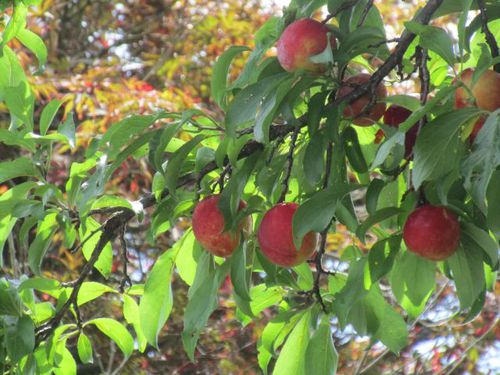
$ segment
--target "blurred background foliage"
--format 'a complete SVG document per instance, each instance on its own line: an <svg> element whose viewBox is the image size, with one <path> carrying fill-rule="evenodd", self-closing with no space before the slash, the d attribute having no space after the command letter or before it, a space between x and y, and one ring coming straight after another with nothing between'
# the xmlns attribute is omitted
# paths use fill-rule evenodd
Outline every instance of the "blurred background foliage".
<svg viewBox="0 0 500 375"><path fill-rule="evenodd" d="M230 45L252 46L254 34L269 17L281 14L281 4L263 0L240 1L236 0L212 1L188 0L43 0L39 8L31 8L28 27L41 36L48 46L49 53L46 71L39 75L29 76L36 96L35 118L39 118L41 109L52 99L64 100L64 116L74 110L78 126L79 143L73 152L64 146L57 146L49 180L55 184L64 184L67 178L69 161L79 159L92 139L100 134L114 122L132 113L149 113L157 109L179 112L193 107L202 109L219 119L221 114L209 98L211 70L216 58ZM261 319L242 326L235 316L235 305L231 298L231 286L228 278L220 290L220 304L199 341L196 364L189 362L181 346L182 315L187 299L187 287L180 279L174 280L174 311L159 340L161 351L136 352L123 368L122 373L192 374L247 374L260 373L257 362L256 343L272 311L265 310ZM371 369L371 373L437 373L464 353L470 344L474 344L456 373L494 373L500 369L500 327L490 327L498 307L498 296L489 296L482 314L471 323L463 325L452 319L459 306L450 286L441 280L441 291L436 302L410 333L410 344L399 357L389 353ZM145 237L140 227L128 229L133 282L142 282L157 256L176 241L190 223L180 220L178 226L168 231L154 243ZM110 183L111 190L132 199L151 189L151 174L146 164L130 158L115 173ZM340 355L339 374L352 374L371 342L348 331L334 333L335 343ZM424 1L378 0L374 2L383 16L389 36L396 36L402 29L402 20L408 19ZM71 254L60 242L60 248L52 253L47 270L48 276L65 281L73 279L84 262L80 254ZM117 296L110 294L90 306L82 308L82 314L112 316L121 313ZM337 226L337 233L328 235L327 255L334 261L353 240L342 226ZM104 363L119 361L115 356L116 348L103 337L94 349ZM9 44L16 51L25 69L35 72L36 59L16 41ZM415 83L389 87L392 92L411 93ZM11 158L16 151L0 144L0 159ZM0 107L0 128L8 128L7 109ZM456 24L458 15L439 18L439 25ZM244 57L235 60L233 72L236 76L244 63ZM113 271L119 274L122 266L117 255ZM96 373L98 367L89 367L87 373ZM0 186L0 195L7 187Z"/></svg>

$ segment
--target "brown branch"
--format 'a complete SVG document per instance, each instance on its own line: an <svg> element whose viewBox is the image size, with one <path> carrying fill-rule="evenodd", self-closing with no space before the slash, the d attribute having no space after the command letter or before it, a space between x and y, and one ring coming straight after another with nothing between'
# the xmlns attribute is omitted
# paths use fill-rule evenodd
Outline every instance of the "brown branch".
<svg viewBox="0 0 500 375"><path fill-rule="evenodd" d="M482 31L485 36L486 42L488 43L491 53L493 59L499 56L499 48L495 38L488 26L488 21L485 4L484 0L478 0L477 2L479 7L482 26ZM500 73L500 63L496 63L494 68L497 73Z"/></svg>

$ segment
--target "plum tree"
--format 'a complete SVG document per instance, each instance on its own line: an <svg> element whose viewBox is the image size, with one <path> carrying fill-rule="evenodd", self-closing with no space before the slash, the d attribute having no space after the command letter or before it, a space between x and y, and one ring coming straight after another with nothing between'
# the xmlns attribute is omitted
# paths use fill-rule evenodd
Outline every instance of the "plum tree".
<svg viewBox="0 0 500 375"><path fill-rule="evenodd" d="M328 33L332 32L327 26L311 18L305 18L293 22L284 30L279 39L277 45L277 54L279 62L284 69L290 72L302 69L303 70L313 72L322 72L326 68L324 64L315 63L310 60L312 56L320 54L327 46ZM330 33L330 43L332 50L336 45L336 38Z"/></svg>
<svg viewBox="0 0 500 375"><path fill-rule="evenodd" d="M319 233L310 232L305 235L299 250L294 246L292 223L294 214L299 206L297 203L289 202L287 203L281 203L275 206L265 213L258 230L258 239L260 247L264 255L273 263L285 267L291 267L299 264L308 259L315 250L317 246L319 238Z"/></svg>
<svg viewBox="0 0 500 375"><path fill-rule="evenodd" d="M205 198L197 204L193 213L192 222L193 231L196 239L206 250L212 254L223 257L229 257L239 245L241 240L241 231L245 237L251 232L253 223L251 216L246 216L238 225L236 230L230 230L224 231L225 227L225 222L224 217L218 206L220 195L213 195ZM246 202L240 201L239 206L240 210L246 208Z"/></svg>
<svg viewBox="0 0 500 375"><path fill-rule="evenodd" d="M373 99L371 94L367 93L348 103L345 107L343 113L344 117L352 119L352 124L360 126L370 126L376 123L384 114L386 106L384 102L378 102L379 99L384 99L387 95L387 91L383 83L379 83L376 88L374 93L375 97ZM341 99L351 93L355 88L367 83L371 77L369 74L362 73L350 77L344 80L337 94L338 99Z"/></svg>
<svg viewBox="0 0 500 375"><path fill-rule="evenodd" d="M403 237L408 249L413 252L427 259L438 261L443 260L449 257L457 250L460 239L460 225L457 216L447 208L443 207L427 204L418 208L409 215L403 229Z"/></svg>

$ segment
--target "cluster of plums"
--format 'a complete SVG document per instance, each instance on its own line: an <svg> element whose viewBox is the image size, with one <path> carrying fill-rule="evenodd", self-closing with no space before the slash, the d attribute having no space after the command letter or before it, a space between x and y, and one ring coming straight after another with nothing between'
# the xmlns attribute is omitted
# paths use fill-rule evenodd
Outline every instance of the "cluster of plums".
<svg viewBox="0 0 500 375"><path fill-rule="evenodd" d="M330 29L322 23L310 18L298 19L286 27L279 39L277 45L277 57L282 67L289 72L300 70L319 73L326 71L325 64L311 62L311 57L319 54L326 49L328 38L332 49L336 48L336 40ZM456 89L455 104L456 109L468 106L476 106L481 109L493 112L500 107L500 74L492 70L487 70L480 75L476 82L472 84L474 69L465 69L458 79L464 84ZM369 110L364 110L371 101L370 92L345 105L343 116L350 119L353 124L359 126L370 126L376 123L383 115L385 125L397 127L408 118L411 112L402 107L393 105L386 111L386 105L381 100L388 95L385 87L381 82L374 91L375 97L374 105ZM357 87L368 82L371 75L362 73L347 78L342 83L337 92L337 99L345 97ZM410 155L417 136L418 127L414 126L406 133L405 145L406 157ZM470 136L471 144L484 123L484 118L478 118Z"/></svg>
<svg viewBox="0 0 500 375"><path fill-rule="evenodd" d="M460 226L457 216L447 208L428 204L416 208L408 217L403 229L403 238L409 250L425 258L437 261L446 259L454 253L458 247L460 239ZM294 246L292 223L294 214L299 206L295 203L279 203L265 213L258 230L257 236L261 251L272 263L285 267L292 267L308 259L316 249L319 238L319 233L310 232L304 238L299 250ZM328 41L333 50L336 46L336 38L327 26L313 19L306 18L297 20L285 28L277 44L277 57L282 67L289 72L300 70L318 73L327 71L325 65L311 61L311 57L325 51ZM241 235L247 236L252 232L253 222L251 216L245 217L234 231L224 231L225 225L224 218L218 207L219 195L205 197L195 208L192 221L193 231L198 242L209 252L218 256L229 257L241 243ZM463 84L457 88L455 96L455 108L475 106L486 111L494 111L500 108L500 75L492 70L485 70L473 85L474 69L465 69L458 79ZM381 82L374 91L375 100L370 109L365 109L371 101L370 92L347 104L344 109L343 116L350 119L355 126L371 126L382 118L387 126L397 127L411 115L411 111L401 106L393 105L386 110L386 103L379 101L387 96L386 88ZM346 96L358 86L365 84L370 80L370 75L362 73L346 78L336 93L338 100ZM418 127L414 126L406 133L405 144L405 157L410 158L417 137ZM472 143L484 123L484 118L479 117L469 138ZM241 200L240 210L247 205Z"/></svg>
<svg viewBox="0 0 500 375"><path fill-rule="evenodd" d="M319 234L312 232L305 234L299 252L295 247L293 239L292 223L293 217L298 207L297 203L279 203L266 212L260 224L258 232L258 241L263 254L273 263L285 267L292 267L303 262L311 256L318 244ZM224 217L218 207L220 195L211 195L199 202L194 211L192 219L192 227L196 240L209 252L217 256L228 257L236 250L240 243L242 234L245 238L252 232L253 222L251 216L244 217L238 225L236 230L230 231L224 231L225 225ZM240 210L247 206L244 201L240 201Z"/></svg>
<svg viewBox="0 0 500 375"><path fill-rule="evenodd" d="M460 237L460 226L456 215L446 208L432 205L424 205L412 212L406 221L403 232L403 237L408 249L425 258L438 261L445 259L454 253L458 246ZM319 242L319 234L315 232L310 232L304 236L301 246L299 250L294 246L292 223L298 204L289 202L277 204L265 213L257 232L258 243L263 254L270 262L283 267L292 267L301 263L311 257ZM218 207L220 195L211 195L202 200L195 208L192 219L192 227L196 239L209 253L223 257L229 257L239 246L242 234L245 238L252 232L253 222L250 215L242 219L235 230L224 231L225 225L224 217ZM240 210L246 207L246 203L240 201Z"/></svg>

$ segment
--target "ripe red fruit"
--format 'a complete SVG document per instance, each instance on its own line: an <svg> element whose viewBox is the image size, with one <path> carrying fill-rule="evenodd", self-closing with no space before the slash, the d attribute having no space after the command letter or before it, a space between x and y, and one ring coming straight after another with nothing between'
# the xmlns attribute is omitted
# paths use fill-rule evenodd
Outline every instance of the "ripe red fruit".
<svg viewBox="0 0 500 375"><path fill-rule="evenodd" d="M304 236L301 246L298 252L293 241L293 235L292 224L293 216L298 207L297 203L280 203L272 208L264 215L258 231L258 241L263 254L273 263L285 267L291 267L301 263L308 259L315 250L319 240L319 234L314 232L310 232Z"/></svg>
<svg viewBox="0 0 500 375"><path fill-rule="evenodd" d="M383 120L385 124L389 126L398 128L400 124L404 122L412 113L411 111L401 106L397 105L391 105L384 114ZM407 158L411 155L417 138L418 132L418 126L414 125L405 135L405 157Z"/></svg>
<svg viewBox="0 0 500 375"><path fill-rule="evenodd" d="M425 258L436 261L443 260L452 255L456 250L459 244L460 234L460 227L457 216L451 211L444 207L429 205L425 205L418 208L409 215L403 229L403 238L409 250Z"/></svg>
<svg viewBox="0 0 500 375"><path fill-rule="evenodd" d="M277 46L277 57L282 67L287 71L292 72L301 69L312 72L321 72L325 70L325 65L311 62L309 57L319 54L325 50L327 46L327 33L331 32L329 28L323 24L313 19L306 18L297 20L285 28L278 41ZM335 49L336 43L335 37L331 33L330 40L331 47Z"/></svg>
<svg viewBox="0 0 500 375"><path fill-rule="evenodd" d="M251 232L253 224L251 216L248 216L241 221L238 226L238 230L234 231L228 231L224 232L225 222L222 212L218 209L218 204L220 197L219 195L213 195L207 197L197 204L192 217L192 226L195 238L207 251L217 256L226 257L230 256L240 244L240 232L247 234ZM246 203L240 200L239 209L246 207Z"/></svg>
<svg viewBox="0 0 500 375"><path fill-rule="evenodd" d="M365 109L370 102L370 94L366 94L351 102L346 105L343 112L343 116L346 118L352 118L352 122L354 125L365 126L370 126L377 122L381 118L385 111L386 105L382 102L377 102L378 100L387 97L386 87L380 82L375 91L376 102L366 114ZM340 99L346 96L353 91L356 87L369 82L371 75L362 73L355 76L350 77L344 81L337 94L337 98Z"/></svg>
<svg viewBox="0 0 500 375"><path fill-rule="evenodd" d="M500 74L492 70L486 70L479 78L472 87L472 78L474 71L471 67L463 71L458 79L469 88L469 91L463 87L458 87L455 93L455 108L461 108L470 106L474 106L474 102L477 107L492 112L500 108ZM472 98L468 91L472 92Z"/></svg>

